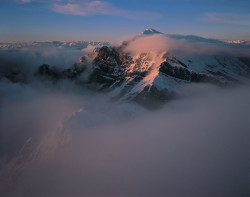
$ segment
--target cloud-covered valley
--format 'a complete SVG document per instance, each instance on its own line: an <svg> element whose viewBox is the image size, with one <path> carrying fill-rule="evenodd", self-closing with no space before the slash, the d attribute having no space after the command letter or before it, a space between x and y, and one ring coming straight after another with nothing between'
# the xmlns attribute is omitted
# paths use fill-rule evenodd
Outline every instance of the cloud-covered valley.
<svg viewBox="0 0 250 197"><path fill-rule="evenodd" d="M37 79L34 74L41 64L48 64L62 70L70 67L73 63L77 62L80 56L86 55L86 51L56 48L23 49L12 51L0 50L1 71L0 86L0 172L0 196L7 196L226 196L250 196L249 186L250 182L250 147L249 143L250 135L250 86L247 80L242 83L236 83L231 86L217 86L205 83L183 83L178 91L178 96L174 99L167 102L158 110L149 110L134 102L113 99L110 92L92 90L82 81L77 83L73 80L63 78L57 81L52 81L47 78ZM132 42L124 43L121 49L133 56L139 53L151 51L166 51L177 56L202 55L210 56L223 54L246 57L249 50L238 47L232 48L220 45L204 43L191 43L185 40L174 40L161 35L132 37ZM24 82L9 80L5 73L14 70L22 70ZM88 66L97 66L90 62ZM172 79L170 75L166 79ZM79 75L83 78L88 76Z"/></svg>
<svg viewBox="0 0 250 197"><path fill-rule="evenodd" d="M30 96L25 98L13 98L2 102L1 113L1 161L3 170L7 161L13 165L8 175L17 179L7 184L5 177L1 185L8 184L2 195L40 196L76 195L85 196L136 196L140 195L145 196L243 196L249 194L249 138L250 123L249 86L240 87L224 90L210 85L186 86L183 90L184 98L171 102L159 111L151 112L134 105L115 105L94 97L61 93L39 93L34 90L26 90L25 94ZM11 161L9 157L14 155L18 157ZM19 87L20 92L25 91L24 87ZM63 139L61 135L67 136L67 140ZM28 143L27 139L31 139L32 144ZM33 156L38 152L37 158Z"/></svg>

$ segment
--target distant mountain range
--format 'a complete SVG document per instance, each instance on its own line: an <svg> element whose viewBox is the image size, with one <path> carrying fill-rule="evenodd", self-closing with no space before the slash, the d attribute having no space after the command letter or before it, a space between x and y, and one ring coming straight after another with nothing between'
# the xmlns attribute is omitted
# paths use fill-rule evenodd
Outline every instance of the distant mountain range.
<svg viewBox="0 0 250 197"><path fill-rule="evenodd" d="M80 50L88 47L89 46L99 47L104 46L110 46L111 44L110 42L106 42L88 41L68 41L64 42L58 41L54 41L50 42L34 42L10 43L0 43L0 49L16 49L27 48L46 47L58 47L65 48L78 49Z"/></svg>
<svg viewBox="0 0 250 197"><path fill-rule="evenodd" d="M0 49L16 49L38 47L58 47L72 49L77 49L81 50L88 47L89 46L99 47L104 46L111 46L112 44L111 42L91 41L53 41L51 42L32 42L10 43L0 43ZM249 47L250 49L250 41L242 40L223 41L214 39L206 38L198 36L192 35L168 34L165 34L154 29L150 28L142 32L141 31L141 35L145 35L162 34L172 39L178 40L183 39L193 43L194 42L214 43L221 44L227 44L231 46L237 45L238 46L245 47Z"/></svg>

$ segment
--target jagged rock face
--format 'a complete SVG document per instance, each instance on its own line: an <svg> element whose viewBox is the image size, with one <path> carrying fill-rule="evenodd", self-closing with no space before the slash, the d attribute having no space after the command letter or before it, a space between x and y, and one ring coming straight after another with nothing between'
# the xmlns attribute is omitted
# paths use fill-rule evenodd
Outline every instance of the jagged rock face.
<svg viewBox="0 0 250 197"><path fill-rule="evenodd" d="M48 79L54 82L56 82L59 80L64 79L68 79L73 80L80 76L86 69L86 65L85 65L81 63L74 63L70 68L62 70L54 66L49 66L51 65L45 64L41 65L34 74L34 76L44 80Z"/></svg>
<svg viewBox="0 0 250 197"><path fill-rule="evenodd" d="M169 76L183 80L191 82L208 82L221 84L219 83L221 82L212 77L208 76L204 74L200 74L192 71L190 71L187 69L185 63L183 66L185 67L175 67L171 66L167 61L165 62L163 62L160 67L160 72L161 72ZM183 64L182 62L181 64Z"/></svg>
<svg viewBox="0 0 250 197"><path fill-rule="evenodd" d="M96 53L95 57L91 63L90 61L90 65L93 69L89 77L88 83L93 84L91 83L97 84L96 88L102 90L104 90L108 88L113 84L119 80L123 80L124 76L123 67L123 62L127 61L126 60L123 56L121 56L118 50L114 48L108 47L103 47L95 51Z"/></svg>
<svg viewBox="0 0 250 197"><path fill-rule="evenodd" d="M241 57L239 58L240 60L241 61L246 65L248 66L248 70L247 74L249 78L250 74L250 58L248 57Z"/></svg>
<svg viewBox="0 0 250 197"><path fill-rule="evenodd" d="M169 100L175 98L179 88L184 84L205 82L220 85L225 85L234 83L240 81L246 76L249 71L249 67L237 59L230 57L224 57L214 56L195 59L198 57L187 59L178 59L172 54L165 52L155 52L155 51L140 53L134 56L124 52L123 47L105 47L97 48L89 54L80 58L80 62L65 70L60 70L54 67L47 65L43 65L36 71L36 76L49 78L55 82L61 79L77 80L84 73L88 72L88 79L84 82L90 89L95 90L108 92L112 99L135 101L144 105L149 105L149 103L164 103Z"/></svg>
<svg viewBox="0 0 250 197"><path fill-rule="evenodd" d="M188 69L180 67L174 67L166 61L167 62L163 62L160 67L160 72L161 72L167 75L177 78L184 80L192 81L191 80L191 73Z"/></svg>
<svg viewBox="0 0 250 197"><path fill-rule="evenodd" d="M51 66L47 64L44 64L40 66L35 74L35 75L40 76L48 77L49 78L53 80L59 80L57 79L61 78L61 74L60 70L56 67L51 67Z"/></svg>
<svg viewBox="0 0 250 197"><path fill-rule="evenodd" d="M74 79L81 75L86 69L86 66L84 64L80 64L75 63L72 67L65 70L64 69L62 73L65 78L69 78L73 80Z"/></svg>
<svg viewBox="0 0 250 197"><path fill-rule="evenodd" d="M159 108L168 101L173 99L177 97L176 96L174 92L170 92L166 89L162 90L158 90L158 89L156 86L152 85L151 87L147 86L140 92L135 96L133 100L138 103L148 108L149 109L157 109Z"/></svg>
<svg viewBox="0 0 250 197"><path fill-rule="evenodd" d="M104 72L110 73L114 73L115 71L115 69L120 69L118 68L121 63L119 57L118 51L113 48L105 47L103 47L99 49L98 53L93 62L93 63L99 67L99 69L103 71Z"/></svg>

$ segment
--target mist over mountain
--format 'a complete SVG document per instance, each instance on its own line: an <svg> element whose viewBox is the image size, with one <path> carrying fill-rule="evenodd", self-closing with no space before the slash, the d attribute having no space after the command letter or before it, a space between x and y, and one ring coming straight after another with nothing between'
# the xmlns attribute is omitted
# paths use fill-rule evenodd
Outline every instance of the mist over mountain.
<svg viewBox="0 0 250 197"><path fill-rule="evenodd" d="M109 99L116 101L136 102L148 108L152 108L164 104L170 100L178 97L179 89L187 84L198 83L209 83L221 86L227 86L245 83L248 79L250 72L247 53L248 54L250 49L232 46L222 42L216 42L209 39L193 36L172 37L153 29L148 29L141 33L129 38L123 39L114 46L103 46L94 48L91 43L84 49L79 51L75 49L61 48L62 44L58 45L58 42L53 42L51 47L47 42L42 48L39 44L37 48L32 44L30 47L22 48L16 51L7 46L7 50L1 51L3 55L1 77L14 82L28 83L34 80L43 83L59 84L63 81L68 81L72 84L89 90L93 92L101 92L106 94ZM33 58L40 63L33 66L29 62ZM55 54L58 58L58 61L53 58ZM16 61L17 56L22 56Z"/></svg>
<svg viewBox="0 0 250 197"><path fill-rule="evenodd" d="M2 44L0 51L0 119L1 123L0 136L0 196L246 196L250 195L249 187L250 179L249 141L250 93L249 77L250 73L250 49L246 43L237 44L194 36L188 36L164 34L154 29L147 29L142 33L125 38L112 45L106 42L55 42L20 44Z"/></svg>

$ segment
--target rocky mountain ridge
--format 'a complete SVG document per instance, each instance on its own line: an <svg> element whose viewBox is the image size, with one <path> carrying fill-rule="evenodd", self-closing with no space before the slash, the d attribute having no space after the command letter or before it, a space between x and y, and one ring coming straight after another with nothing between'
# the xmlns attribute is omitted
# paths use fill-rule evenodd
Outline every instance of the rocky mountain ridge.
<svg viewBox="0 0 250 197"><path fill-rule="evenodd" d="M56 81L64 79L69 79L78 82L92 90L104 92L108 94L111 99L120 100L135 101L141 104L146 105L155 101L163 103L173 98L178 93L178 89L185 84L194 83L210 83L222 86L238 83L242 83L247 79L249 72L249 67L238 59L233 57L220 55L216 56L197 56L179 59L172 54L165 51L153 51L145 52L132 56L128 53L124 52L123 46L117 47L109 47L105 46L96 49L86 56L81 57L79 62L67 69L61 71L54 67L47 65L40 66L35 75L40 78ZM82 76L88 76L87 78Z"/></svg>

